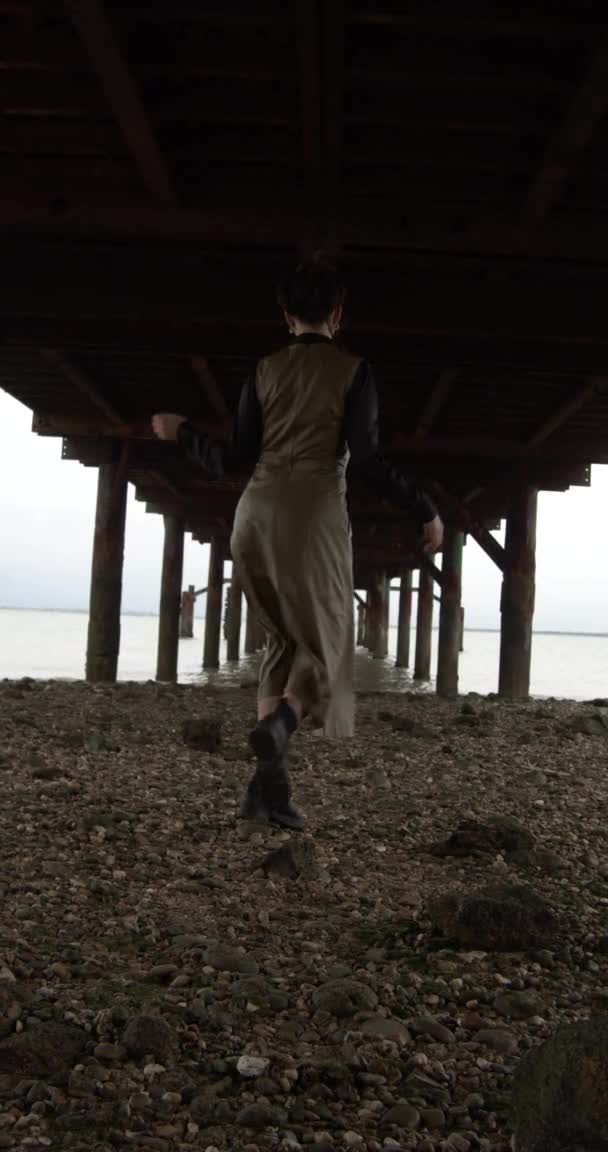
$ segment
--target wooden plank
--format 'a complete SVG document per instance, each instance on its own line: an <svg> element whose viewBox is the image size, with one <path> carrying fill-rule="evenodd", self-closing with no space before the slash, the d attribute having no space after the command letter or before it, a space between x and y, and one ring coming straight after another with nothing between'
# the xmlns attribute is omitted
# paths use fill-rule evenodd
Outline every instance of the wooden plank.
<svg viewBox="0 0 608 1152"><path fill-rule="evenodd" d="M456 523L463 530L472 536L483 550L502 572L505 567L505 553L503 548L483 525L477 522L468 507L451 492L443 486L435 483L431 486L432 492L436 496L442 512L447 511L449 519Z"/></svg>
<svg viewBox="0 0 608 1152"><path fill-rule="evenodd" d="M123 421L121 414L109 403L83 370L64 352L53 349L47 348L41 350L44 359L61 373L67 382L79 392L88 397L94 406L111 424L122 425Z"/></svg>
<svg viewBox="0 0 608 1152"><path fill-rule="evenodd" d="M319 0L293 0L299 79L300 112L305 183L312 216L316 220L321 194L322 151L321 94L321 76L319 42Z"/></svg>
<svg viewBox="0 0 608 1152"><path fill-rule="evenodd" d="M586 72L554 133L548 141L540 168L534 176L527 193L520 221L521 226L525 231L546 218L561 195L566 181L583 152L589 145L595 130L608 108L608 31L604 31L596 43Z"/></svg>
<svg viewBox="0 0 608 1152"><path fill-rule="evenodd" d="M196 377L202 386L205 395L211 407L220 421L220 426L228 430L232 424L232 414L223 394L214 376L209 367L206 357L194 354L191 358L191 364Z"/></svg>
<svg viewBox="0 0 608 1152"><path fill-rule="evenodd" d="M171 178L149 120L139 92L121 52L102 0L69 0L72 17L103 87L109 103L118 121L130 151L136 163L146 187L159 201L174 205L176 197Z"/></svg>
<svg viewBox="0 0 608 1152"><path fill-rule="evenodd" d="M323 162L325 194L330 210L337 210L341 193L344 122L345 48L344 42L345 0L323 0L321 7L322 67L322 104L321 121L323 133Z"/></svg>
<svg viewBox="0 0 608 1152"><path fill-rule="evenodd" d="M423 439L428 435L439 412L452 389L458 374L455 370L444 370L440 374L428 397L419 417L415 432L415 436L419 439Z"/></svg>
<svg viewBox="0 0 608 1152"><path fill-rule="evenodd" d="M594 377L575 390L573 396L562 404L541 424L533 435L528 441L528 447L532 449L543 443L559 428L566 424L570 417L578 411L600 391L608 390L608 379Z"/></svg>

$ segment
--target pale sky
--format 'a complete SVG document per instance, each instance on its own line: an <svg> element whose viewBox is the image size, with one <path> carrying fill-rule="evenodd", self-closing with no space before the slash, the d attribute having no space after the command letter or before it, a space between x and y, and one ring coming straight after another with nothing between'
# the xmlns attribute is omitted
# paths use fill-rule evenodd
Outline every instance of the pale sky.
<svg viewBox="0 0 608 1152"><path fill-rule="evenodd" d="M61 460L61 440L31 434L31 413L0 389L0 607L27 607L87 610L97 478L96 469ZM608 466L593 468L591 489L575 488L566 493L541 493L539 500L536 629L608 633ZM163 531L161 517L147 514L129 486L123 594L124 612L158 612ZM500 576L498 570L471 539L464 550L464 601L467 627L499 627ZM207 550L186 536L184 584L206 585Z"/></svg>

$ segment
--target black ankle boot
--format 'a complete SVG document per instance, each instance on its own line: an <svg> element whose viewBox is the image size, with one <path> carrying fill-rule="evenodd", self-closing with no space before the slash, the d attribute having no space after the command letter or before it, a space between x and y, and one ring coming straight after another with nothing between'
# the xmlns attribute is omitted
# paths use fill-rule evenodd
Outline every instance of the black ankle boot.
<svg viewBox="0 0 608 1152"><path fill-rule="evenodd" d="M279 761L271 765L259 766L264 775L264 793L269 812L269 818L270 822L294 831L302 831L305 825L305 817L290 800L291 793L286 756Z"/></svg>
<svg viewBox="0 0 608 1152"><path fill-rule="evenodd" d="M271 815L266 797L265 779L259 765L248 785L240 805L239 815L241 819L253 822L268 823Z"/></svg>
<svg viewBox="0 0 608 1152"><path fill-rule="evenodd" d="M282 761L286 754L289 739L297 727L297 716L286 700L282 700L274 712L258 722L250 734L250 744L259 761L267 764Z"/></svg>

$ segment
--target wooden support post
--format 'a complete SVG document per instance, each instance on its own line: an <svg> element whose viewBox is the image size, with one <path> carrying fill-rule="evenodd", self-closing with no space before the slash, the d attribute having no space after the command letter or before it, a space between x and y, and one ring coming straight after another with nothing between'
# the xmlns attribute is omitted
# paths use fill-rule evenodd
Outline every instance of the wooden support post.
<svg viewBox="0 0 608 1152"><path fill-rule="evenodd" d="M129 443L125 442L119 452L100 465L98 483L91 581L86 666L86 679L91 682L116 681L120 641L120 619L128 470Z"/></svg>
<svg viewBox="0 0 608 1152"><path fill-rule="evenodd" d="M503 581L501 603L501 638L499 684L500 695L512 698L523 698L529 696L530 684L532 633L535 593L537 490L523 487L512 495L507 521L505 546L506 563Z"/></svg>
<svg viewBox="0 0 608 1152"><path fill-rule="evenodd" d="M399 599L399 608L396 667L408 668L410 663L411 621L412 601L412 570L404 570L401 575Z"/></svg>
<svg viewBox="0 0 608 1152"><path fill-rule="evenodd" d="M238 661L240 656L240 643L242 616L242 588L233 564L233 571L229 594L229 611L227 645L227 657L229 661Z"/></svg>
<svg viewBox="0 0 608 1152"><path fill-rule="evenodd" d="M247 607L245 635L245 651L246 655L252 655L255 651L255 619L249 605Z"/></svg>
<svg viewBox="0 0 608 1152"><path fill-rule="evenodd" d="M224 556L222 544L213 538L210 546L205 625L203 668L208 669L219 669L219 662L221 631Z"/></svg>
<svg viewBox="0 0 608 1152"><path fill-rule="evenodd" d="M370 585L366 591L366 604L365 617L364 640L364 646L370 653L373 651L375 642L374 638L375 624L373 616L373 606L374 602L373 591Z"/></svg>
<svg viewBox="0 0 608 1152"><path fill-rule="evenodd" d="M431 655L434 600L433 579L430 569L425 567L420 570L419 576L415 660L414 676L416 680L428 682L431 678Z"/></svg>
<svg viewBox="0 0 608 1152"><path fill-rule="evenodd" d="M463 606L461 606L460 613L460 647L459 649L461 653L464 652L464 641L465 619L465 611Z"/></svg>
<svg viewBox="0 0 608 1152"><path fill-rule="evenodd" d="M184 521L177 516L164 515L164 543L160 601L158 651L156 680L166 682L177 682L180 615L180 594L183 570L184 542Z"/></svg>
<svg viewBox="0 0 608 1152"><path fill-rule="evenodd" d="M363 647L365 644L365 622L366 606L362 601L357 601L356 608L357 620L356 643L357 647Z"/></svg>
<svg viewBox="0 0 608 1152"><path fill-rule="evenodd" d="M445 532L442 567L443 577L440 611L438 665L437 678L437 694L444 697L452 697L458 695L458 670L461 630L461 600L463 533L448 522Z"/></svg>
<svg viewBox="0 0 608 1152"><path fill-rule="evenodd" d="M371 654L377 659L385 659L388 653L388 633L389 587L386 574L382 572L376 572L370 588L371 599L370 608L372 634L369 645Z"/></svg>
<svg viewBox="0 0 608 1152"><path fill-rule="evenodd" d="M180 638L193 638L193 628L194 610L196 601L194 585L189 585L188 589L183 592L181 601L180 622Z"/></svg>

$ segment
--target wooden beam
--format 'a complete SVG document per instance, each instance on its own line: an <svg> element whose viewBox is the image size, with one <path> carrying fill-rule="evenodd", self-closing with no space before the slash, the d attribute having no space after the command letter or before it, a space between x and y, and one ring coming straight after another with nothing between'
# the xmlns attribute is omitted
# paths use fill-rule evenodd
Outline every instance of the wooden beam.
<svg viewBox="0 0 608 1152"><path fill-rule="evenodd" d="M213 374L210 369L206 357L199 355L195 355L190 358L194 373L201 384L206 397L211 407L218 417L221 427L227 430L232 426L232 415L221 390Z"/></svg>
<svg viewBox="0 0 608 1152"><path fill-rule="evenodd" d="M435 483L430 486L440 505L457 524L460 528L473 537L482 549L503 573L505 566L505 553L503 548L490 532L475 520L470 511L464 503L441 485Z"/></svg>
<svg viewBox="0 0 608 1152"><path fill-rule="evenodd" d="M93 405L110 424L123 425L123 419L119 412L104 397L97 386L93 384L88 376L65 352L47 348L41 350L43 358L51 365L58 370L70 385L90 399Z"/></svg>
<svg viewBox="0 0 608 1152"><path fill-rule="evenodd" d="M594 131L604 115L608 106L608 33L605 32L596 43L585 74L554 133L548 142L540 169L535 175L528 190L520 222L522 228L526 230L546 218L562 193L566 181L582 153L590 144Z"/></svg>
<svg viewBox="0 0 608 1152"><path fill-rule="evenodd" d="M541 424L533 435L528 441L528 447L532 449L543 443L560 427L568 421L570 417L578 411L599 392L608 388L608 379L593 377L578 388L571 397L562 404Z"/></svg>
<svg viewBox="0 0 608 1152"><path fill-rule="evenodd" d="M311 212L313 235L309 237L308 244L314 245L314 230L317 224L321 198L322 146L321 74L319 44L319 0L293 0L299 76L300 109L303 155L304 181Z"/></svg>
<svg viewBox="0 0 608 1152"><path fill-rule="evenodd" d="M323 136L323 156L324 198L333 216L332 235L329 242L335 242L339 239L335 232L341 196L344 113L345 53L344 42L345 20L345 0L321 0L322 91L321 121Z"/></svg>
<svg viewBox="0 0 608 1152"><path fill-rule="evenodd" d="M444 370L439 375L428 397L419 417L415 432L415 436L419 439L423 439L428 435L439 412L451 390L458 374L455 370Z"/></svg>
<svg viewBox="0 0 608 1152"><path fill-rule="evenodd" d="M102 0L69 0L73 20L103 87L107 98L148 191L161 202L175 205L176 197L170 176L144 107L142 99L120 49Z"/></svg>

